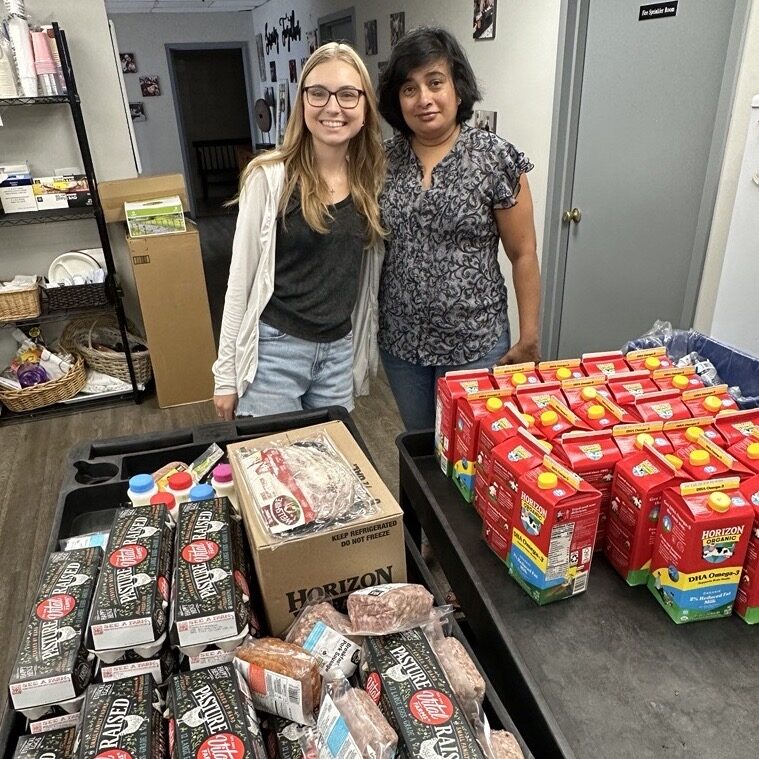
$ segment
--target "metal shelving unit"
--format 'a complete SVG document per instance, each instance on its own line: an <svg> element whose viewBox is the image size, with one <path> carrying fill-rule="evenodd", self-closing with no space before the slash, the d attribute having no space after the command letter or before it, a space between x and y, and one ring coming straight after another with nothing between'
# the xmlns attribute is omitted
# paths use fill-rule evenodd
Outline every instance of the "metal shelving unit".
<svg viewBox="0 0 759 759"><path fill-rule="evenodd" d="M0 214L0 227L52 223L93 218L97 225L107 271L106 282L109 304L99 308L87 308L45 313L34 319L20 321L13 324L35 324L66 319L91 313L115 312L120 330L122 343L126 348L126 359L132 387L131 392L105 398L77 399L76 403L65 402L23 413L14 413L5 408L0 416L0 424L26 418L71 412L73 406L78 410L85 406L96 406L121 400L132 400L136 403L140 403L142 391L138 387L131 354L128 347L126 321L120 292L116 284L116 271L104 214L99 196L93 162L65 33L57 23L52 23L60 58L67 94L32 98L26 97L0 99L0 108L7 106L25 107L67 104L71 113L80 152L92 199L92 207L85 207L12 214Z"/></svg>

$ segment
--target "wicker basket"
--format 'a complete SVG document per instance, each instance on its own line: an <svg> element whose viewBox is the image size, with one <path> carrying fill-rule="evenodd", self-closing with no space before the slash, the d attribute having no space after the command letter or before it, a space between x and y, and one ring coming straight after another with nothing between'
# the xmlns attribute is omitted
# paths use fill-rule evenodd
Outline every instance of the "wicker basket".
<svg viewBox="0 0 759 759"><path fill-rule="evenodd" d="M0 291L0 321L14 321L24 319L36 318L40 315L41 311L39 292L39 286L35 283L22 290L16 290L12 292L4 292Z"/></svg>
<svg viewBox="0 0 759 759"><path fill-rule="evenodd" d="M87 377L84 362L81 358L76 357L70 370L60 378L19 390L0 389L0 402L10 410L16 412L30 411L73 398L85 385Z"/></svg>
<svg viewBox="0 0 759 759"><path fill-rule="evenodd" d="M123 352L102 351L95 348L92 343L113 344L121 342L121 333L115 315L103 315L95 318L85 317L73 320L66 325L59 342L63 348L73 354L81 356L88 367L131 384L126 357ZM149 350L132 350L131 354L137 384L147 384L152 376L152 371ZM143 339L127 332L130 345L146 343Z"/></svg>
<svg viewBox="0 0 759 759"><path fill-rule="evenodd" d="M43 286L42 291L47 299L49 312L72 309L104 306L108 304L107 292L105 283L90 283L90 284L49 287Z"/></svg>

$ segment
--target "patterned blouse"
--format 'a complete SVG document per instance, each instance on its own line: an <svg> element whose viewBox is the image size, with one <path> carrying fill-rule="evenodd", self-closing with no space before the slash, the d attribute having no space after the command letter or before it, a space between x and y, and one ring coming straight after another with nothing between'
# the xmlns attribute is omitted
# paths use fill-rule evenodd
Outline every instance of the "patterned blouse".
<svg viewBox="0 0 759 759"><path fill-rule="evenodd" d="M419 365L460 365L478 360L492 349L507 326L507 290L497 259L499 237L493 210L515 206L520 175L534 167L514 146L494 134L464 125L451 151L433 169L430 189L422 188L422 166L405 137L397 136L386 143L388 175L381 201L383 222L388 234L379 297L379 347L396 357Z"/></svg>

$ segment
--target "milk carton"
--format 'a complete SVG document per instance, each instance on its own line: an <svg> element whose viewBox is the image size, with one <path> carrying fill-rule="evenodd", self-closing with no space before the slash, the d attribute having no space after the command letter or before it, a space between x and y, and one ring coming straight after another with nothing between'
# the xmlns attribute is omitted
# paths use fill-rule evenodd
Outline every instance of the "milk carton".
<svg viewBox="0 0 759 759"><path fill-rule="evenodd" d="M759 475L741 482L740 489L742 494L754 508L754 520L743 570L734 606L736 614L750 624L759 623Z"/></svg>
<svg viewBox="0 0 759 759"><path fill-rule="evenodd" d="M728 452L754 473L759 473L759 428L755 428L752 432L751 436L744 438L729 449Z"/></svg>
<svg viewBox="0 0 759 759"><path fill-rule="evenodd" d="M679 391L675 390L648 393L638 396L634 401L635 410L641 421L667 421L690 418L692 415L687 407L681 399Z"/></svg>
<svg viewBox="0 0 759 759"><path fill-rule="evenodd" d="M679 470L680 461L663 455L642 435L638 440L640 447L622 459L616 466L612 483L610 512L607 524L605 551L607 559L630 586L646 584L659 516L663 490L683 480Z"/></svg>
<svg viewBox="0 0 759 759"><path fill-rule="evenodd" d="M502 389L507 388L515 389L522 386L540 383L541 379L536 370L534 362L526 362L521 364L501 365L493 368L493 380L497 387Z"/></svg>
<svg viewBox="0 0 759 759"><path fill-rule="evenodd" d="M672 367L672 363L666 353L665 347L660 347L631 351L624 356L627 363L633 371L640 370L651 372Z"/></svg>
<svg viewBox="0 0 759 759"><path fill-rule="evenodd" d="M592 429L599 430L610 429L619 423L631 423L637 420L634 415L620 407L606 395L601 393L594 387L584 387L581 392L582 402L574 408L575 413Z"/></svg>
<svg viewBox="0 0 759 759"><path fill-rule="evenodd" d="M736 444L742 439L751 435L753 430L759 428L759 408L742 411L721 413L715 418L714 425L724 439L727 446L729 447Z"/></svg>
<svg viewBox="0 0 759 759"><path fill-rule="evenodd" d="M590 426L580 418L561 401L552 396L547 405L537 416L535 423L535 434L549 441L553 440L573 430L588 431Z"/></svg>
<svg viewBox="0 0 759 759"><path fill-rule="evenodd" d="M688 408L692 416L697 416L708 414L713 416L726 410L738 410L737 404L727 390L727 384L688 390L682 392L682 400Z"/></svg>
<svg viewBox="0 0 759 759"><path fill-rule="evenodd" d="M521 587L541 606L586 591L599 515L600 493L576 474L549 456L545 456L540 466L525 473L519 479L519 486L512 513L511 540L507 561L509 572Z"/></svg>
<svg viewBox="0 0 759 759"><path fill-rule="evenodd" d="M561 386L567 405L576 412L577 407L587 400L583 395L584 388L594 388L597 394L603 395L607 397L612 397L608 389L606 376L602 374L597 374L587 377L562 381Z"/></svg>
<svg viewBox="0 0 759 759"><path fill-rule="evenodd" d="M564 403L565 399L559 382L546 382L518 388L515 393L514 398L516 404L522 412L528 414L536 419L542 410L548 407L549 402L553 398Z"/></svg>
<svg viewBox="0 0 759 759"><path fill-rule="evenodd" d="M703 382L697 374L693 366L679 368L671 367L667 369L661 369L657 370L652 373L652 378L655 384L662 390L676 390L680 392L688 390L703 388L704 386Z"/></svg>
<svg viewBox="0 0 759 759"><path fill-rule="evenodd" d="M669 440L663 433L663 421L625 424L615 426L611 432L623 458L641 448L638 442L639 436L644 435L652 438L648 442L662 454L673 453L674 450Z"/></svg>
<svg viewBox="0 0 759 759"><path fill-rule="evenodd" d="M455 427L458 399L495 388L488 370L482 370L465 370L450 372L438 379L436 390L435 447L435 455L444 474L450 476L453 464L453 455L455 440Z"/></svg>
<svg viewBox="0 0 759 759"><path fill-rule="evenodd" d="M511 516L503 513L498 504L489 502L486 506L483 516L482 536L484 541L499 558L505 562L507 558L511 541L510 528Z"/></svg>
<svg viewBox="0 0 759 759"><path fill-rule="evenodd" d="M608 377L609 376L623 372L629 372L630 368L625 359L621 351L606 351L608 352L585 353L582 357L582 366L588 376L600 373Z"/></svg>
<svg viewBox="0 0 759 759"><path fill-rule="evenodd" d="M562 435L560 439L554 441L553 455L559 458L601 494L599 521L594 549L601 550L604 546L611 501L611 489L615 465L621 458L621 454L615 442L611 430L607 431L573 432Z"/></svg>
<svg viewBox="0 0 759 759"><path fill-rule="evenodd" d="M563 381L571 379L578 379L584 377L585 373L582 368L581 363L579 358L575 359L570 359L539 362L537 369L539 374L543 382L559 381Z"/></svg>
<svg viewBox="0 0 759 759"><path fill-rule="evenodd" d="M511 390L496 390L490 389L481 393L473 394L459 400L457 405L456 430L451 477L467 503L473 502L474 494L475 470L480 421L490 413L496 412L503 408L503 399L511 395Z"/></svg>
<svg viewBox="0 0 759 759"><path fill-rule="evenodd" d="M737 476L705 482L687 482L665 490L647 586L671 618L678 624L727 616L732 612L754 519L754 510L740 491Z"/></svg>
<svg viewBox="0 0 759 759"><path fill-rule="evenodd" d="M608 381L608 387L615 402L620 406L631 412L637 418L633 406L636 398L646 393L657 392L659 388L652 380L648 371L634 371L611 376Z"/></svg>
<svg viewBox="0 0 759 759"><path fill-rule="evenodd" d="M717 445L724 446L725 441L723 437L714 425L714 418L710 416L702 416L689 419L676 420L664 423L662 430L675 451L694 441L701 433Z"/></svg>
<svg viewBox="0 0 759 759"><path fill-rule="evenodd" d="M743 478L749 477L753 472L738 460L715 444L698 428L688 428L691 437L695 439L682 448L676 450L675 454L683 461L683 471L690 480L706 480L720 478L734 475Z"/></svg>

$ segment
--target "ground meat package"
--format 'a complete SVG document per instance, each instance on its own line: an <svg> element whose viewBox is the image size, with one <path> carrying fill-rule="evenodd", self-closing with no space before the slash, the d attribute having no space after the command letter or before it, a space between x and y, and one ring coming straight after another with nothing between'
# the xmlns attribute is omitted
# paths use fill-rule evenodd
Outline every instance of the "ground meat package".
<svg viewBox="0 0 759 759"><path fill-rule="evenodd" d="M417 627L404 632L384 637L367 637L363 645L360 672L362 686L378 705L399 736L398 757L430 758L442 756L448 759L484 759L485 755L423 631Z"/></svg>
<svg viewBox="0 0 759 759"><path fill-rule="evenodd" d="M503 729L498 731L492 731L489 736L489 741L486 749L489 754L489 759L524 759L524 755L520 746L513 734Z"/></svg>
<svg viewBox="0 0 759 759"><path fill-rule="evenodd" d="M91 678L94 664L83 645L83 636L103 554L100 548L88 548L51 554L46 564L10 678L10 694L15 708L26 713L32 719L36 719L49 710L45 706L69 701L78 697L85 689Z"/></svg>
<svg viewBox="0 0 759 759"><path fill-rule="evenodd" d="M363 690L351 687L345 676L338 670L334 670L325 677L317 726L323 745L320 753L327 759L361 759L367 757L374 759L393 759L399 738L370 696Z"/></svg>
<svg viewBox="0 0 759 759"><path fill-rule="evenodd" d="M77 731L75 727L46 732L36 735L27 735L20 737L12 759L69 759L73 758Z"/></svg>
<svg viewBox="0 0 759 759"><path fill-rule="evenodd" d="M235 454L244 471L247 486L256 504L260 521L270 535L284 539L322 530L376 513L377 507L371 495L327 434L317 433L309 437L294 442L257 448L254 443L236 450Z"/></svg>
<svg viewBox="0 0 759 759"><path fill-rule="evenodd" d="M218 498L212 500L180 504L175 552L174 581L172 585L171 628L172 642L188 655L196 655L212 643L229 652L237 647L247 633L250 610L249 589L244 573L245 566L240 521L232 515L228 499Z"/></svg>
<svg viewBox="0 0 759 759"><path fill-rule="evenodd" d="M470 656L460 641L453 637L443 637L432 641L432 647L465 713L470 720L475 719L480 712L485 697L485 683L483 678Z"/></svg>
<svg viewBox="0 0 759 759"><path fill-rule="evenodd" d="M79 722L76 755L77 759L162 759L166 756L166 739L160 694L152 676L144 675L137 677L104 684L91 685L88 689Z"/></svg>
<svg viewBox="0 0 759 759"><path fill-rule="evenodd" d="M169 590L173 541L173 527L165 505L118 509L111 531L89 621L88 646L103 661L112 662L120 658L128 650L137 649L144 655L152 656L159 648L167 629Z"/></svg>
<svg viewBox="0 0 759 759"><path fill-rule="evenodd" d="M250 689L253 702L257 709L306 725L313 725L315 721L314 713L320 702L321 679L317 660L299 646L274 638L249 639L236 651L235 666L242 674Z"/></svg>
<svg viewBox="0 0 759 759"><path fill-rule="evenodd" d="M434 600L433 596L422 585L401 583L393 583L361 589L350 594L347 600L347 609L352 629L356 635L387 635L407 630L430 621Z"/></svg>
<svg viewBox="0 0 759 759"><path fill-rule="evenodd" d="M266 759L266 751L258 718L253 705L247 685L230 663L191 672L182 673L171 679L168 690L169 736L170 759Z"/></svg>
<svg viewBox="0 0 759 759"><path fill-rule="evenodd" d="M339 669L348 677L353 676L360 659L360 646L361 638L351 637L350 619L345 615L339 612L326 600L305 606L288 632L286 640L302 647L318 660L320 673L324 675L335 668Z"/></svg>

